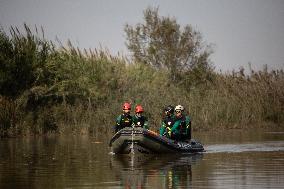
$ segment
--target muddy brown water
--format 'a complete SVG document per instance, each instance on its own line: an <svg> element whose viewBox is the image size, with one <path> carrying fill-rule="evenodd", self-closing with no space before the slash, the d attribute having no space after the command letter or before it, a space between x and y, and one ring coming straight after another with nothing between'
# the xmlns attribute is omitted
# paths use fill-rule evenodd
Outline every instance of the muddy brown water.
<svg viewBox="0 0 284 189"><path fill-rule="evenodd" d="M102 136L98 138L90 136L53 136L45 137L0 139L0 188L96 188L284 188L284 131L261 131L255 130L245 131L237 130L224 132L196 132L192 135L204 144L206 152L202 154L188 155L169 154L159 155L112 155L108 146L110 136Z"/></svg>

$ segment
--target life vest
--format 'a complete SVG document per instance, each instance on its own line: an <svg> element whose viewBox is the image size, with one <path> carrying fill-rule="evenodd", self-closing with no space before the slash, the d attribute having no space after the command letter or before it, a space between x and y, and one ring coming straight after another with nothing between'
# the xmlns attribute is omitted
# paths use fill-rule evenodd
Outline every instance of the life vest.
<svg viewBox="0 0 284 189"><path fill-rule="evenodd" d="M185 116L181 116L183 117L179 118L180 121L179 130L181 134L185 134L186 132L186 128L187 124L186 121L186 117Z"/></svg>
<svg viewBox="0 0 284 189"><path fill-rule="evenodd" d="M120 117L120 118L117 124L120 128L121 129L127 127L131 127L132 123L132 116L128 114L122 114Z"/></svg>
<svg viewBox="0 0 284 189"><path fill-rule="evenodd" d="M134 115L133 122L135 125L135 127L143 127L145 123L147 120L148 119L144 116L139 117L135 116Z"/></svg>
<svg viewBox="0 0 284 189"><path fill-rule="evenodd" d="M173 126L175 122L175 118L172 116L168 117L167 115L164 120L163 121L163 122L165 126L165 127L169 127L172 128L172 126Z"/></svg>

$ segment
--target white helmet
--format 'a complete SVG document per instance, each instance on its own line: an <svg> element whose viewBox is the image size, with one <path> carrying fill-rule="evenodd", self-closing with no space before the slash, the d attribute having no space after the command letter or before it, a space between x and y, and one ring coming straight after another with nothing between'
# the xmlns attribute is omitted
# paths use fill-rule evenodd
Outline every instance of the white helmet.
<svg viewBox="0 0 284 189"><path fill-rule="evenodd" d="M184 111L184 107L182 105L178 105L175 107L175 111L178 110Z"/></svg>

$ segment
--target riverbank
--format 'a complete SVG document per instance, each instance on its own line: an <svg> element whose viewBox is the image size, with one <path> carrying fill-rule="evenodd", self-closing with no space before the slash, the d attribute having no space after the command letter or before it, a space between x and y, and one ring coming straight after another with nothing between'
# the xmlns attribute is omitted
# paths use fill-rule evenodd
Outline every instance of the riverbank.
<svg viewBox="0 0 284 189"><path fill-rule="evenodd" d="M145 114L150 121L150 128L159 129L164 107L170 104L173 105L182 104L193 120L193 128L199 130L213 130L221 128L225 129L229 128L244 129L249 125L264 125L268 123L283 126L284 122L284 70L268 70L267 67L260 71L251 70L246 76L243 69L229 73L224 73L198 68L184 72L173 79L169 70L162 68L158 69L138 62L133 62L122 56L114 56L103 50L81 50L75 47L70 42L66 47L56 48L52 43L33 34L28 29L26 34L15 33L10 37L1 30L0 57L3 65L0 69L1 76L0 83L0 133L1 137L7 136L38 135L49 133L63 133L67 132L78 133L111 133L116 118L121 112L121 106L126 100L132 104L132 111L137 104L144 106Z"/></svg>
<svg viewBox="0 0 284 189"><path fill-rule="evenodd" d="M80 126L75 129L75 127L60 126L61 130L58 130L44 133L40 132L36 133L27 130L18 134L17 133L13 128L8 129L5 133L2 133L0 138L28 137L41 136L67 136L65 137L80 135L86 135L91 136L95 138L101 138L102 136L106 136L110 139L113 135L113 131L106 126L104 130L96 130L92 129L86 125L84 126ZM192 126L192 134L194 135L197 133L221 133L228 134L232 132L249 132L256 131L261 132L259 131L266 132L284 132L284 126L279 124L271 123L258 123L260 124L241 125L223 126L219 126L215 125L213 128L212 126L198 127ZM159 133L160 126L158 125L156 126L152 126L149 130Z"/></svg>

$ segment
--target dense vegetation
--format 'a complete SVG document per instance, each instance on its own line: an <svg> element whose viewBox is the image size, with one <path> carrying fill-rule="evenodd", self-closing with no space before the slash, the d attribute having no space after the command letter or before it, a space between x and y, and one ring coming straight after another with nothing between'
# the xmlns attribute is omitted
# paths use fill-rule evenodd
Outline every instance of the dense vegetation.
<svg viewBox="0 0 284 189"><path fill-rule="evenodd" d="M169 104L182 104L191 115L194 129L237 128L244 128L250 125L262 126L269 123L283 127L284 119L284 70L277 70L269 71L265 69L261 71L250 70L250 74L245 75L243 69L230 73L223 73L215 72L209 62L209 52L205 50L194 55L195 58L199 56L202 61L188 62L187 69L181 70L173 70L167 66L157 67L134 58L133 62L121 56L113 56L104 50L79 50L70 43L64 47L56 48L51 41L45 39L42 31L33 33L25 24L26 32L22 33L16 28L11 28L11 35L7 35L2 29L0 33L0 137L33 134L42 134L52 132L65 133L65 132L98 134L111 132L116 116L121 113L121 106L124 101L132 102L133 107L137 104L142 104L150 121L150 125L153 130L158 130L161 121L163 108ZM176 77L172 77L174 71Z"/></svg>

